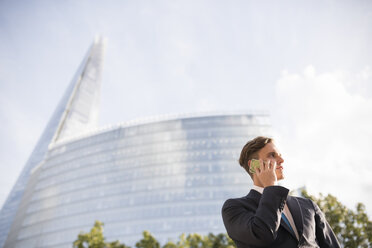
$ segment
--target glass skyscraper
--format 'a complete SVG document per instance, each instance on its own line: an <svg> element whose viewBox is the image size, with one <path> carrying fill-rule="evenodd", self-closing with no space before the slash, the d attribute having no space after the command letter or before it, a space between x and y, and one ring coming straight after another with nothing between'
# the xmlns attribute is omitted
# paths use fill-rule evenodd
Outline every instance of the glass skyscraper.
<svg viewBox="0 0 372 248"><path fill-rule="evenodd" d="M220 212L224 200L246 194L251 186L251 180L237 162L242 147L250 139L258 135L270 135L269 117L265 113L217 113L170 116L125 123L107 128L97 128L95 124L98 116L97 111L105 42L101 39L96 39L62 99L5 203L0 213L0 247L70 247L80 231L88 231L96 219L105 223L105 235L108 241L117 240L132 246L141 238L142 231L148 230L163 244L170 238L174 240L182 233L197 233L204 234L225 232Z"/></svg>

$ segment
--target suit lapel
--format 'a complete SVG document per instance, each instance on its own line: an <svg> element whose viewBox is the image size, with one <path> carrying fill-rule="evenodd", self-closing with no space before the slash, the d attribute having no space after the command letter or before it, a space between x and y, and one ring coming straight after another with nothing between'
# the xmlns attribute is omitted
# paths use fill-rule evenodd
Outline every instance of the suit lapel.
<svg viewBox="0 0 372 248"><path fill-rule="evenodd" d="M295 197L289 196L287 198L287 205L290 211L294 221L300 238L301 238L303 231L303 216L302 211L300 205L298 201Z"/></svg>

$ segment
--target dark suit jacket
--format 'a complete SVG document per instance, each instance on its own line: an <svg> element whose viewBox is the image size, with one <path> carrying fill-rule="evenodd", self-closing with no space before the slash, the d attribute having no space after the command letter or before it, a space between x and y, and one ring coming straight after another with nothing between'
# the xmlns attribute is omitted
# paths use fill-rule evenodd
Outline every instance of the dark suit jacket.
<svg viewBox="0 0 372 248"><path fill-rule="evenodd" d="M222 215L225 226L229 236L233 239L238 248L265 247L281 247L285 248L298 247L340 247L336 237L321 211L317 205L309 199L297 197L288 196L289 189L279 186L270 186L265 188L262 195L255 190L251 190L247 196L240 198L230 199L225 202L222 209ZM293 217L299 236L299 242L293 233L285 222L281 220L281 215L286 202Z"/></svg>

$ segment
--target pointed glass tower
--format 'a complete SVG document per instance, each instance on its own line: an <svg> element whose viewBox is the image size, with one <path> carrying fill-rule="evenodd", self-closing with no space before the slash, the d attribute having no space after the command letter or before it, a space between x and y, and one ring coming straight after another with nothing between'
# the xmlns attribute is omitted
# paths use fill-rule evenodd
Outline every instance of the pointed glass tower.
<svg viewBox="0 0 372 248"><path fill-rule="evenodd" d="M3 247L5 241L10 233L9 231L12 225L16 226L15 219L17 212L21 211L20 202L24 196L25 188L29 180L30 175L35 168L42 165L48 151L48 147L56 142L80 133L95 126L97 122L101 77L103 66L103 60L105 44L105 40L97 36L84 59L60 102L40 138L35 148L31 154L14 186L7 198L0 213L0 247Z"/></svg>
<svg viewBox="0 0 372 248"><path fill-rule="evenodd" d="M246 173L237 162L241 149L248 140L259 135L270 135L269 116L263 113L214 113L194 115L177 115L123 123L107 128L95 128L105 42L101 39L96 39L57 108L0 213L0 243L3 248L70 248L81 231L89 231L96 219L105 223L105 236L108 241L118 240L132 247L140 240L144 230L151 231L162 245L170 238L176 241L181 233L195 233L204 234L225 232L220 212L223 202L228 198L245 195L251 184ZM85 132L91 128L95 129L90 132Z"/></svg>

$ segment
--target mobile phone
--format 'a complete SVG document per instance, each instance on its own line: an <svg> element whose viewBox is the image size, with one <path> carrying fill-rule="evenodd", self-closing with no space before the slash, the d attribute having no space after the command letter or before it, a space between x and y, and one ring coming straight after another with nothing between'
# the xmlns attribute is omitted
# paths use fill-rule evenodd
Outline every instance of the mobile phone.
<svg viewBox="0 0 372 248"><path fill-rule="evenodd" d="M249 172L253 174L255 173L257 168L260 168L260 164L259 160L253 159L252 158L250 165Z"/></svg>

